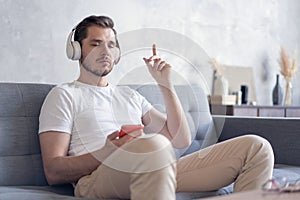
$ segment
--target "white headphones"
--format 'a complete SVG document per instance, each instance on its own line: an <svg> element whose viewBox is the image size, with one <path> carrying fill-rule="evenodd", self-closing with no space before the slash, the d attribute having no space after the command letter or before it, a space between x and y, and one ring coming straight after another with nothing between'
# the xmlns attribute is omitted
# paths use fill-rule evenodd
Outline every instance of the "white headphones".
<svg viewBox="0 0 300 200"><path fill-rule="evenodd" d="M79 42L77 41L73 41L72 39L77 26L73 28L69 35L67 39L66 48L66 53L68 58L72 60L79 60L81 57L81 47ZM117 45L118 51L118 55L114 62L116 65L119 61L121 56L121 53L118 42L117 40L118 47Z"/></svg>
<svg viewBox="0 0 300 200"><path fill-rule="evenodd" d="M79 42L77 41L72 41L73 35L76 29L76 28L77 27L73 28L67 39L66 50L67 57L72 60L79 60L81 57L81 47Z"/></svg>

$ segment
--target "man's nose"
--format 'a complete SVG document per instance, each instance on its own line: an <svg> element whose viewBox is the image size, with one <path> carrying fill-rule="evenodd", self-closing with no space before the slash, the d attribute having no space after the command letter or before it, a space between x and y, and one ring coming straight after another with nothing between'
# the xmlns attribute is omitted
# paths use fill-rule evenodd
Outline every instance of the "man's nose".
<svg viewBox="0 0 300 200"><path fill-rule="evenodd" d="M110 49L107 44L103 44L101 47L100 53L102 54L100 55L111 55L111 53Z"/></svg>

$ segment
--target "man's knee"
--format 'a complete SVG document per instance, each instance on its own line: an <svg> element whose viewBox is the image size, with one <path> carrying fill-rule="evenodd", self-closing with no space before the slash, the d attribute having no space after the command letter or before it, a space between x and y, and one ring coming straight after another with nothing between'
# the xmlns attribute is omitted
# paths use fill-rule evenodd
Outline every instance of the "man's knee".
<svg viewBox="0 0 300 200"><path fill-rule="evenodd" d="M252 152L257 156L265 157L265 158L270 160L272 163L274 160L274 155L272 147L268 140L260 136L254 135L244 135L246 136L242 136L242 140L247 143L249 147Z"/></svg>
<svg viewBox="0 0 300 200"><path fill-rule="evenodd" d="M137 138L129 143L125 145L124 145L123 149L129 151L129 152L140 153L148 153L160 151L173 151L172 145L171 144L169 140L164 136L160 134L148 134L150 135L145 135L141 137Z"/></svg>
<svg viewBox="0 0 300 200"><path fill-rule="evenodd" d="M151 135L147 135L144 137L137 138L130 142L124 145L116 151L103 162L106 165L120 171L132 173L145 173L154 171L159 170L172 165L176 162L176 158L171 144L167 138L159 134L155 134Z"/></svg>

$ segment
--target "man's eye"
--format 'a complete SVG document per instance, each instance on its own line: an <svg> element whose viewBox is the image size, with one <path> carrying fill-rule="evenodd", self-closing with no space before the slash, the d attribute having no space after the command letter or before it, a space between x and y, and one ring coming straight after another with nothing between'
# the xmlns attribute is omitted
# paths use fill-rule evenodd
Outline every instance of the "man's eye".
<svg viewBox="0 0 300 200"><path fill-rule="evenodd" d="M92 43L91 46L99 46L101 44L97 43Z"/></svg>
<svg viewBox="0 0 300 200"><path fill-rule="evenodd" d="M108 45L109 48L115 48L116 46L117 45L113 42L109 42Z"/></svg>

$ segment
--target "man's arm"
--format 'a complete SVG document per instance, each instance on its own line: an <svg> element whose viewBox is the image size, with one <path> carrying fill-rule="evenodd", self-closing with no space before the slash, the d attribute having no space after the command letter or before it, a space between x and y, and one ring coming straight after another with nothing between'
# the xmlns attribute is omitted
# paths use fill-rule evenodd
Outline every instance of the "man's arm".
<svg viewBox="0 0 300 200"><path fill-rule="evenodd" d="M77 181L82 177L89 174L95 170L101 164L101 160L103 160L117 148L130 141L134 138L129 135L125 136L118 140L118 131L111 134L107 137L106 143L104 147L94 152L88 153L83 155L75 156L67 156L68 151L71 137L71 135L67 133L52 131L47 131L49 132L44 132L39 135L41 149L43 161L45 175L47 180L50 185L58 184L69 183Z"/></svg>
<svg viewBox="0 0 300 200"><path fill-rule="evenodd" d="M183 148L189 146L191 142L191 136L189 127L182 108L173 86L170 78L171 66L167 63L156 56L156 49L153 45L153 55L149 59L145 58L144 59L150 73L154 79L155 79L159 86L163 96L166 108L167 117L165 117L158 111L154 109L150 110L143 118L143 122L147 126L152 130L158 129L154 127L162 127L159 132L169 138L175 148Z"/></svg>
<svg viewBox="0 0 300 200"><path fill-rule="evenodd" d="M164 96L166 108L166 113L167 117L163 114L154 108L149 111L144 115L142 120L145 125L145 132L157 132L167 137L175 148L184 148L190 145L191 141L191 136L189 127L183 111L179 102L178 98L173 96L174 94L166 94L162 96ZM161 89L162 91L165 89ZM165 92L169 93L169 91Z"/></svg>
<svg viewBox="0 0 300 200"><path fill-rule="evenodd" d="M50 131L39 134L42 156L43 160L44 170L47 180L50 185L74 182L78 180L81 177L89 174L98 167L101 163L90 154L87 154L79 156L67 156L71 135L67 133Z"/></svg>

